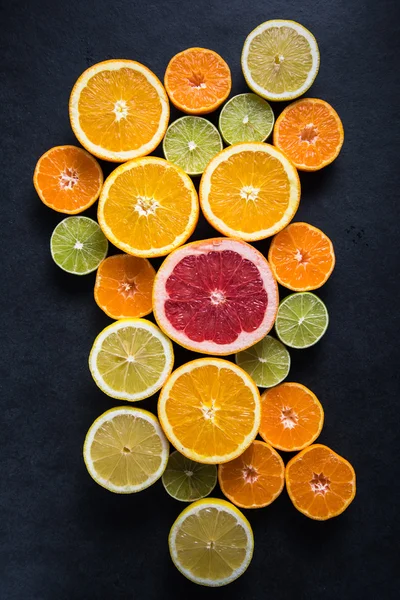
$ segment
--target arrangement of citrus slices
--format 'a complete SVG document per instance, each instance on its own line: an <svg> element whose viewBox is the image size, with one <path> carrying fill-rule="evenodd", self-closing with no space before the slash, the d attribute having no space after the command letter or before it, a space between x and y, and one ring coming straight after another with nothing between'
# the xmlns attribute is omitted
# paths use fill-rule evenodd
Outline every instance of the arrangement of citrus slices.
<svg viewBox="0 0 400 600"><path fill-rule="evenodd" d="M50 240L51 257L62 270L75 275L93 274L95 304L112 320L94 340L89 357L89 370L100 391L114 399L134 403L158 394L157 414L125 403L98 416L88 430L82 453L91 478L108 491L121 494L141 492L160 479L167 497L189 504L172 525L168 542L172 561L182 574L197 585L224 586L244 574L251 561L255 542L250 524L237 507L248 509L267 507L286 489L296 510L310 518L323 521L341 514L355 498L356 482L353 466L335 451L316 442L324 425L324 410L316 394L301 383L285 381L299 352L319 342L329 327L329 313L323 301L314 293L329 280L336 262L332 240L320 229L306 222L292 222L300 203L300 171L317 171L338 158L345 137L339 115L326 100L301 97L280 110L266 101L292 101L307 91L317 75L320 62L317 41L303 25L289 20L272 20L261 24L245 38L241 59L243 75L251 91L231 97L231 72L225 60L213 50L197 47L182 50L168 62L163 85L158 77L139 61L112 59L91 66L78 78L70 96L69 113L72 128L81 146L57 146L43 153L37 163L32 181L44 206L69 216L57 223ZM197 226L200 210L220 236L187 243ZM174 370L174 343L205 357L191 356ZM95 158L120 163L103 182L102 168ZM97 220L79 215L98 200ZM184 114L170 123L170 101ZM218 484L228 501L209 497ZM212 122L202 116L221 107L219 118ZM298 453L285 464L278 451ZM165 158L147 156L161 144ZM121 251L108 257L109 241ZM201 176L198 194L190 176ZM150 262L157 257L164 257L162 264ZM250 242L265 240L257 249ZM273 145L265 142L272 133Z"/></svg>

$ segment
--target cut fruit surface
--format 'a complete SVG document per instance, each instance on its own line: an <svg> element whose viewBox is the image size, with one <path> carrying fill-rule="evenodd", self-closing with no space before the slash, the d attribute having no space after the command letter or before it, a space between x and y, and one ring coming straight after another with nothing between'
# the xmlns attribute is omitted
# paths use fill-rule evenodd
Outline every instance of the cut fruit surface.
<svg viewBox="0 0 400 600"><path fill-rule="evenodd" d="M283 101L293 99L305 93L313 83L318 72L320 59L318 45L313 35L305 27L293 21L277 19L265 22L260 25L249 34L244 44L241 61L243 73L247 83L251 90L268 100Z"/></svg>
<svg viewBox="0 0 400 600"><path fill-rule="evenodd" d="M118 254L107 258L101 263L97 271L94 292L95 301L102 310L113 319L133 318L142 317L152 312L152 293L155 274L155 270L150 262L146 259L123 254Z"/></svg>
<svg viewBox="0 0 400 600"><path fill-rule="evenodd" d="M299 170L314 171L321 169L334 161L340 152L344 141L344 132L342 123L338 115L331 105L321 99L309 98L304 98L293 103L286 107L279 116L275 125L273 139L275 145L282 150Z"/></svg>
<svg viewBox="0 0 400 600"><path fill-rule="evenodd" d="M218 469L218 478L221 489L224 495L237 506L248 509L264 507L270 504L279 496L283 489L285 478L285 467L282 459L276 451L267 443L255 440L243 454L231 462L220 465Z"/></svg>
<svg viewBox="0 0 400 600"><path fill-rule="evenodd" d="M103 175L100 165L88 152L78 147L70 145L66 146L59 146L52 148L42 155L36 165L33 180L34 186L40 198L44 204L53 210L67 214L77 214L89 208L97 199L100 193L103 182Z"/></svg>
<svg viewBox="0 0 400 600"><path fill-rule="evenodd" d="M300 199L300 183L297 171L284 154L269 144L255 142L238 144L226 148L212 159L204 171L200 186L200 202L204 215L213 227L225 235L251 241L259 240L273 235L285 227L292 219L298 207Z"/></svg>
<svg viewBox="0 0 400 600"><path fill-rule="evenodd" d="M169 445L157 419L153 414L145 410L131 407L117 407L106 412L96 419L86 435L83 451L84 460L89 473L98 484L112 492L119 493L131 493L138 492L150 486L162 476L168 461Z"/></svg>
<svg viewBox="0 0 400 600"><path fill-rule="evenodd" d="M89 365L91 373L96 383L103 392L114 398L130 401L136 401L149 397L160 389L172 371L174 359L172 343L159 329L156 325L144 319L122 319L108 326L95 339L89 358Z"/></svg>
<svg viewBox="0 0 400 600"><path fill-rule="evenodd" d="M283 381L288 375L290 368L290 354L283 344L271 336L267 336L256 344L245 350L236 354L236 363L250 375L258 387L271 387L276 385Z"/></svg>
<svg viewBox="0 0 400 600"><path fill-rule="evenodd" d="M172 339L186 348L202 353L223 355L239 351L254 344L269 332L274 323L278 302L278 294L277 285L269 266L262 254L244 242L223 238L216 238L188 244L169 255L160 268L156 276L153 293L153 308L155 317L162 330Z"/></svg>
<svg viewBox="0 0 400 600"><path fill-rule="evenodd" d="M233 97L225 104L221 111L219 118L219 128L224 139L227 144L232 144L244 142L261 142L265 141L273 130L274 120L274 114L270 105L266 101L255 94L249 93L244 93Z"/></svg>
<svg viewBox="0 0 400 600"><path fill-rule="evenodd" d="M217 467L214 465L198 463L187 458L177 451L171 453L168 462L167 467L162 477L163 484L166 490L171 496L177 500L185 502L193 502L201 499L209 495L214 488L217 482Z"/></svg>
<svg viewBox="0 0 400 600"><path fill-rule="evenodd" d="M164 80L166 90L171 101L178 109L186 113L197 114L204 114L214 111L222 104L229 94L231 89L231 75L229 67L219 54L211 50L197 47L184 50L173 57L167 67Z"/></svg>
<svg viewBox="0 0 400 600"><path fill-rule="evenodd" d="M169 547L172 560L179 571L192 582L205 586L216 587L228 584L242 575L249 565L253 554L254 546L254 539L250 524L243 514L231 503L218 499L208 498L192 504L183 511L172 526L169 537Z"/></svg>
<svg viewBox="0 0 400 600"><path fill-rule="evenodd" d="M238 456L252 443L258 432L260 421L260 397L256 385L246 372L234 364L225 360L214 358L202 358L190 362L176 369L169 378L160 393L158 405L158 415L164 431L171 442L184 456L201 463L216 464L232 460Z"/></svg>
<svg viewBox="0 0 400 600"><path fill-rule="evenodd" d="M329 317L327 309L322 300L315 295L309 292L301 292L287 296L281 302L279 307L275 325L276 332L280 340L289 347L298 349L307 348L318 342L322 337L326 331L329 323Z"/></svg>
<svg viewBox="0 0 400 600"><path fill-rule="evenodd" d="M135 61L122 59L105 61L94 65L85 71L78 79L72 90L69 103L69 113L72 128L78 140L89 152L102 159L117 162L122 162L148 154L154 150L161 141L168 126L169 114L169 103L165 89L155 74L143 65Z"/></svg>
<svg viewBox="0 0 400 600"><path fill-rule="evenodd" d="M146 157L130 161L114 170L105 181L99 200L98 215L99 223L108 239L116 246L129 254L142 257L164 256L185 242L192 233L197 223L199 211L197 193L189 176L177 166L161 158L153 157Z"/></svg>
<svg viewBox="0 0 400 600"><path fill-rule="evenodd" d="M324 419L324 411L319 401L313 392L300 383L284 383L264 392L261 397L262 416L259 433L261 437L275 448L288 452L301 450L315 441L322 430Z"/></svg>
<svg viewBox="0 0 400 600"><path fill-rule="evenodd" d="M316 520L326 520L342 513L354 499L356 491L356 476L352 465L345 459L329 448L323 445L316 444L304 449L289 462L286 467L286 484L289 496L295 507L306 516Z"/></svg>

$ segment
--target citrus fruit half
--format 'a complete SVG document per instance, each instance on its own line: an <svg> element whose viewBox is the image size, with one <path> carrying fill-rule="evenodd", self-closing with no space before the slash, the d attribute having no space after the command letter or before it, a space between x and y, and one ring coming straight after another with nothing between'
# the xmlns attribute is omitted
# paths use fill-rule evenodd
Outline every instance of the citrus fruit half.
<svg viewBox="0 0 400 600"><path fill-rule="evenodd" d="M235 357L236 363L250 375L258 387L271 387L276 385L283 381L289 373L291 361L289 352L281 342L268 335L251 347L241 352L237 353Z"/></svg>
<svg viewBox="0 0 400 600"><path fill-rule="evenodd" d="M283 153L270 144L253 142L238 144L226 148L212 159L206 168L201 179L200 190L200 199L201 207L206 218L214 228L227 236L238 237L247 241L259 240L273 235L285 227L292 219L298 207L300 199L300 182L296 169Z"/></svg>
<svg viewBox="0 0 400 600"><path fill-rule="evenodd" d="M194 503L189 506L181 513L172 526L169 536L169 547L172 560L179 571L192 582L205 586L216 587L225 585L230 583L242 575L249 565L252 558L254 547L253 533L250 524L244 515L232 504L223 500L211 498L207 498Z"/></svg>
<svg viewBox="0 0 400 600"><path fill-rule="evenodd" d="M173 451L170 455L166 469L162 477L162 482L168 494L177 500L185 502L193 502L208 496L214 488L217 482L217 466L210 464L202 464L191 460L181 454L177 451Z"/></svg>
<svg viewBox="0 0 400 600"><path fill-rule="evenodd" d="M172 339L186 348L202 353L224 355L239 351L254 344L266 335L274 324L278 302L278 291L276 282L264 256L251 246L241 241L223 238L215 238L189 244L177 250L166 258L156 276L153 292L153 309L156 320L163 331Z"/></svg>
<svg viewBox="0 0 400 600"><path fill-rule="evenodd" d="M299 349L307 348L317 343L325 333L328 327L329 321L329 316L326 306L320 298L310 292L299 292L288 296L282 300L279 306L275 324L275 330L280 340L286 345L292 348Z"/></svg>
<svg viewBox="0 0 400 600"><path fill-rule="evenodd" d="M252 93L243 93L233 97L223 106L219 118L219 128L224 139L227 144L231 144L245 142L260 142L265 141L273 130L274 120L274 114L270 105L262 98Z"/></svg>
<svg viewBox="0 0 400 600"><path fill-rule="evenodd" d="M296 508L305 515L316 520L325 520L339 515L346 509L355 497L356 489L356 477L353 467L348 461L326 446L319 444L315 444L304 449L287 463L285 475L287 490L290 498Z"/></svg>
<svg viewBox="0 0 400 600"><path fill-rule="evenodd" d="M197 193L189 176L177 166L161 158L155 157L146 157L130 161L116 168L105 181L99 200L98 213L99 223L108 239L117 247L129 254L142 257L164 256L185 242L193 232L198 220L199 210Z"/></svg>
<svg viewBox="0 0 400 600"><path fill-rule="evenodd" d="M189 458L201 463L216 464L232 460L238 456L251 444L258 432L260 421L260 397L256 385L246 372L231 362L215 358L203 358L189 362L174 371L161 390L158 403L158 415L165 434L180 453Z"/></svg>

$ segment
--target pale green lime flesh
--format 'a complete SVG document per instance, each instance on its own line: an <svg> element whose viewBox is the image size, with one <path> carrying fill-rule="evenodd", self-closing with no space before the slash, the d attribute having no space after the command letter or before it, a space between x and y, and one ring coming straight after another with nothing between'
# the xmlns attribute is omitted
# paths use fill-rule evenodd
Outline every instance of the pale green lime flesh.
<svg viewBox="0 0 400 600"><path fill-rule="evenodd" d="M214 488L217 482L217 469L216 465L201 464L193 461L181 455L178 451L174 451L170 455L166 469L162 477L163 484L166 490L171 496L177 500L185 502L192 502L203 498L209 495Z"/></svg>
<svg viewBox="0 0 400 600"><path fill-rule="evenodd" d="M313 345L319 341L326 331L329 323L329 317L327 309L325 305L319 297L309 292L302 292L289 295L280 303L275 324L276 333L281 341L288 346L293 348L300 349L307 348Z"/></svg>
<svg viewBox="0 0 400 600"><path fill-rule="evenodd" d="M251 93L245 93L233 97L225 104L220 114L219 121L219 128L223 138L227 144L231 144L245 142L261 142L266 140L273 130L274 122L274 114L271 107L268 102L255 94Z"/></svg>
<svg viewBox="0 0 400 600"><path fill-rule="evenodd" d="M258 387L269 388L281 383L288 375L290 368L290 354L283 344L274 338L268 335L253 346L241 352L237 353L235 357L236 363L250 375Z"/></svg>
<svg viewBox="0 0 400 600"><path fill-rule="evenodd" d="M219 133L216 127L206 119L194 116L185 116L175 121L169 126L163 141L163 150L166 159L180 167L189 175L198 175L202 174L206 166L215 155L222 150L223 144Z"/></svg>
<svg viewBox="0 0 400 600"><path fill-rule="evenodd" d="M87 217L79 216L73 216L65 219L56 226L51 237L50 245L52 258L60 268L70 273L81 275L90 273L97 269L102 260L106 257L108 249L108 242L97 222Z"/></svg>

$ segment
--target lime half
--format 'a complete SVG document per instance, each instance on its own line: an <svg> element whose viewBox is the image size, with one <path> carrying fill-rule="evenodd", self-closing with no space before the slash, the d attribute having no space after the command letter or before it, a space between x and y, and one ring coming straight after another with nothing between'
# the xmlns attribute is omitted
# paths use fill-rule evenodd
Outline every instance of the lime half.
<svg viewBox="0 0 400 600"><path fill-rule="evenodd" d="M92 272L96 270L103 259L106 257L108 249L108 242L97 222L87 217L81 216L67 217L57 225L52 234L50 244L52 258L59 267L67 272L79 275L84 275Z"/></svg>
<svg viewBox="0 0 400 600"><path fill-rule="evenodd" d="M177 500L185 502L192 502L203 498L209 495L214 488L217 482L217 469L216 465L198 463L183 456L178 451L174 451L170 455L167 466L162 478L163 485L168 493Z"/></svg>
<svg viewBox="0 0 400 600"><path fill-rule="evenodd" d="M244 93L233 97L225 104L220 114L219 121L219 128L223 138L227 144L231 144L243 142L261 142L266 140L271 133L274 125L274 114L271 107L267 101L252 93Z"/></svg>
<svg viewBox="0 0 400 600"><path fill-rule="evenodd" d="M253 346L243 351L236 354L236 363L246 371L252 378L258 387L269 388L281 383L288 375L290 368L290 354L283 344L274 338L268 335Z"/></svg>
<svg viewBox="0 0 400 600"><path fill-rule="evenodd" d="M166 159L180 167L189 175L201 175L209 162L223 148L221 137L216 127L206 119L195 116L185 116L175 121L169 126L163 141L163 150Z"/></svg>
<svg viewBox="0 0 400 600"><path fill-rule="evenodd" d="M283 299L279 307L275 324L275 329L280 340L285 344L290 347L298 349L308 348L319 341L326 331L329 323L329 318L327 309L324 303L314 293L307 292L292 294Z"/></svg>

